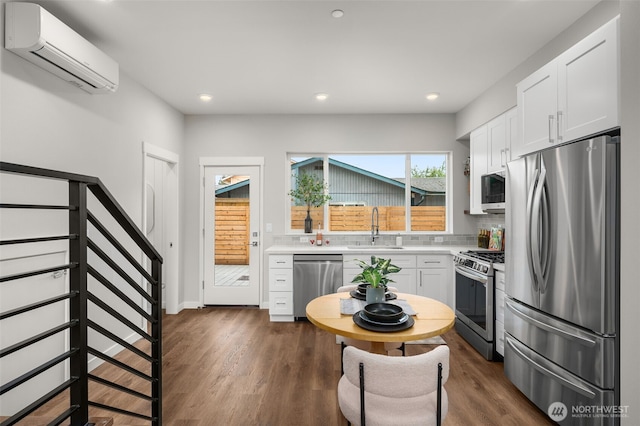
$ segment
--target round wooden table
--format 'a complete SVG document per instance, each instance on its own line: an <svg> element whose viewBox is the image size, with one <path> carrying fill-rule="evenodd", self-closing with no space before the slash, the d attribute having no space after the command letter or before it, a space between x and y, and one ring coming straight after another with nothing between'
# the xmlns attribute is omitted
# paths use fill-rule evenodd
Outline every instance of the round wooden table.
<svg viewBox="0 0 640 426"><path fill-rule="evenodd" d="M340 311L340 299L351 298L348 292L324 295L314 299L306 305L306 312L308 320L318 327L332 333L351 338L372 342L371 352L385 354L384 342L403 342L423 339L440 335L454 327L455 317L453 310L443 303L426 297L402 293L398 293L396 298L406 300L416 313L413 317L416 323L410 328L402 331L388 332L380 332L363 329L354 323L352 315L343 315Z"/></svg>

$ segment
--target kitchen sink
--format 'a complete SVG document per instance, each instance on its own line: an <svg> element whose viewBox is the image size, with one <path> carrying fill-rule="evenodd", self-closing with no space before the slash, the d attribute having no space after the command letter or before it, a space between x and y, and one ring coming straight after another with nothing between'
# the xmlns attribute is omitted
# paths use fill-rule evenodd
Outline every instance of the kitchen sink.
<svg viewBox="0 0 640 426"><path fill-rule="evenodd" d="M387 250L391 249L392 250L399 250L405 248L401 246L377 246L361 245L359 246L347 246L347 249L358 250Z"/></svg>

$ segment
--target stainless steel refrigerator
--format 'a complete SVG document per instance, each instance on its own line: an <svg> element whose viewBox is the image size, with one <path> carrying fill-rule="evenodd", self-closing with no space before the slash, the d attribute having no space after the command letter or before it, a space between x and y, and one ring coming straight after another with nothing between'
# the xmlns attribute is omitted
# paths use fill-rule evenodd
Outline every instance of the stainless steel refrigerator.
<svg viewBox="0 0 640 426"><path fill-rule="evenodd" d="M533 402L559 424L617 424L620 416L613 412L619 409L619 229L619 137L601 136L530 154L507 164L507 193L506 230L509 236L506 248L506 278L504 371L507 377Z"/></svg>

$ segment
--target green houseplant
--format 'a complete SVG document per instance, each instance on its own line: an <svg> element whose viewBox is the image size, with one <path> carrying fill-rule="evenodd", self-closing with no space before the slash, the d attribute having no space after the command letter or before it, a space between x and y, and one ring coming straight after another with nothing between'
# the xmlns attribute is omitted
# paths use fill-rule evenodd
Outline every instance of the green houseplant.
<svg viewBox="0 0 640 426"><path fill-rule="evenodd" d="M357 275L352 279L352 283L359 283L368 284L366 299L367 303L384 302L387 283L394 282L388 275L399 272L401 268L395 265L391 264L391 259L386 259L374 256L371 256L371 261L370 263L357 259L355 260L362 269L361 273Z"/></svg>
<svg viewBox="0 0 640 426"><path fill-rule="evenodd" d="M310 214L311 207L318 207L323 205L332 198L326 192L327 186L323 179L318 175L302 172L294 175L295 180L294 187L290 190L288 194L297 205L306 205L307 209L307 215L305 219L305 233L311 233L313 228L312 220Z"/></svg>

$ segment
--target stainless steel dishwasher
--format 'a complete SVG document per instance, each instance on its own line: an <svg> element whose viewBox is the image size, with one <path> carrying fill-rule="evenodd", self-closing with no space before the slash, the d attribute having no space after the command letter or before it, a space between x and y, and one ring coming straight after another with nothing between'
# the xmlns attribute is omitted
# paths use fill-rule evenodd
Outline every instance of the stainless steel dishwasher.
<svg viewBox="0 0 640 426"><path fill-rule="evenodd" d="M332 293L336 291L338 287L342 286L343 278L343 259L341 254L306 254L302 255L294 255L293 260L293 283L294 315L295 319L306 318L306 305L313 299L319 296Z"/></svg>

